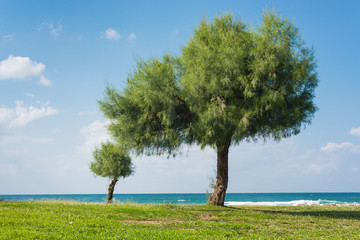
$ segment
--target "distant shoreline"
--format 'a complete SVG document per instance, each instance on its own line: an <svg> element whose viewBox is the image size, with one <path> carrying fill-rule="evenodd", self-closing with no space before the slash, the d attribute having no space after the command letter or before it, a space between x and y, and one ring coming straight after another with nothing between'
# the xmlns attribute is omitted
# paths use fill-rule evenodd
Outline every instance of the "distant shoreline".
<svg viewBox="0 0 360 240"><path fill-rule="evenodd" d="M281 207L360 207L360 204L308 204L288 205L277 205L255 204L237 204L233 205L225 203L225 207ZM5 200L0 198L0 202L22 202L27 203L25 202L44 203L57 203L68 204L91 205L109 205L105 202L84 202L71 200L51 199L40 199L36 200L32 199L24 200ZM160 203L147 203L125 202L115 202L111 205L137 205L142 206L151 205L149 206L157 205L161 206L162 205L178 205L195 206L208 205L208 203L200 204L182 204Z"/></svg>
<svg viewBox="0 0 360 240"><path fill-rule="evenodd" d="M360 193L247 193L227 193L224 205L233 206L302 206L356 206L360 205ZM208 196L204 193L189 193L185 194L181 193L171 194L114 194L114 203L157 204L193 205L205 205L208 201ZM0 199L12 201L22 201L53 200L58 200L95 203L102 203L106 202L106 194L29 194L19 195L0 195Z"/></svg>

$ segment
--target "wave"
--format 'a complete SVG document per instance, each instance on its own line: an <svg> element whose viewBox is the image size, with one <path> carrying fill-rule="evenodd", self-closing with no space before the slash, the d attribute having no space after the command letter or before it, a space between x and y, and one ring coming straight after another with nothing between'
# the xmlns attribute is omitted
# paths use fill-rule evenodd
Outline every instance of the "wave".
<svg viewBox="0 0 360 240"><path fill-rule="evenodd" d="M332 206L330 205L339 206L359 206L360 204L360 203L356 202L351 203L347 202L334 201L330 200L324 200L318 199L320 200L303 200L283 201L274 201L260 202L242 201L236 202L238 201L229 201L225 202L225 205L235 205L239 206L244 205L251 205L260 206L258 205L267 206Z"/></svg>

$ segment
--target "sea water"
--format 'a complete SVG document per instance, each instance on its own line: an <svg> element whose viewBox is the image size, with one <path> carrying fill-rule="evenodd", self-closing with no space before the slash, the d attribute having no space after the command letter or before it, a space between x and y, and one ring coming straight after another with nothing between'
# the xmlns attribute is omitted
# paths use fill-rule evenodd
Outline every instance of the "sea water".
<svg viewBox="0 0 360 240"><path fill-rule="evenodd" d="M225 205L259 205L282 206L311 205L360 205L360 193L226 193ZM208 200L207 195L202 193L174 193L172 194L114 194L114 202L123 203L154 204L206 204ZM63 200L83 202L102 203L106 202L106 194L53 194L49 195L41 194L35 195L0 195L0 199L4 200L13 201L59 200Z"/></svg>

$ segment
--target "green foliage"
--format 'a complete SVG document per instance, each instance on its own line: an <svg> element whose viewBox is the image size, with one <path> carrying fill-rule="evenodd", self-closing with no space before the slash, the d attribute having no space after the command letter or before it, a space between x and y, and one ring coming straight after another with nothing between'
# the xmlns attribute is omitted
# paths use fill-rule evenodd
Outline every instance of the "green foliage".
<svg viewBox="0 0 360 240"><path fill-rule="evenodd" d="M266 138L271 137L276 140L298 133L303 122L309 123L316 109L312 101L314 97L314 89L317 84L316 67L312 51L303 46L297 29L287 20L282 20L276 13L264 12L263 23L254 32L245 24L229 15L215 18L214 22L202 21L190 41L183 49L183 66L186 70L181 80L186 101L193 112L197 113L198 119L192 127L196 129L194 137L201 146L209 145L214 146L225 143L230 140L234 143L247 139Z"/></svg>
<svg viewBox="0 0 360 240"><path fill-rule="evenodd" d="M101 143L101 148L96 148L93 153L94 161L90 165L90 170L96 175L104 177L108 177L111 179L117 179L120 177L124 178L131 175L133 173L134 169L132 164L131 159L126 149L120 147L109 142Z"/></svg>
<svg viewBox="0 0 360 240"><path fill-rule="evenodd" d="M196 144L202 147L208 146L219 149L244 140L272 138L276 140L299 133L303 124L309 124L316 109L313 102L314 90L318 83L314 51L306 47L301 39L298 29L287 19L283 19L274 12L264 11L262 24L255 29L229 14L215 18L213 22L202 21L187 44L183 47L181 56L166 55L161 59L140 60L128 78L127 85L123 92L109 86L106 88L104 100L98 102L106 117L111 120L110 131L117 141L141 153L153 154L174 153L181 144Z"/></svg>
<svg viewBox="0 0 360 240"><path fill-rule="evenodd" d="M335 239L358 239L360 234L360 207L322 207L308 206L286 207L252 206L230 207L218 207L207 205L171 205L95 204L59 202L20 202L2 201L0 205L0 239Z"/></svg>
<svg viewBox="0 0 360 240"><path fill-rule="evenodd" d="M127 88L121 93L107 85L104 101L99 101L100 107L106 117L113 120L109 128L114 137L121 143L137 150L142 154L146 147L150 155L155 152L159 153L164 151L171 152L181 143L184 142L186 137L182 130L191 123L192 117L185 102L181 97L181 90L179 84L179 79L182 73L178 58L169 55L165 55L162 60L156 59L151 59L147 61L139 60L135 71L128 77Z"/></svg>

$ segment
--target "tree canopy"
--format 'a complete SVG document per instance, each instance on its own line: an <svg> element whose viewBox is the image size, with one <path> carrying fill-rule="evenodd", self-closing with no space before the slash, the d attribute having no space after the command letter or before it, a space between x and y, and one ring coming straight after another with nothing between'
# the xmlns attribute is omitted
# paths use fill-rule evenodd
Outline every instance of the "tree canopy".
<svg viewBox="0 0 360 240"><path fill-rule="evenodd" d="M115 88L108 86L105 92L105 99L99 102L101 110L104 112L105 116L111 120L109 129L115 139L128 146L135 149L140 153L145 152L149 154L158 153L172 153L181 144L188 141L188 135L185 131L192 120L193 116L182 95L179 80L182 74L181 70L180 59L169 55L165 55L162 60L156 59L152 59L145 61L139 59L136 69L128 78L126 89L122 92L117 91Z"/></svg>
<svg viewBox="0 0 360 240"><path fill-rule="evenodd" d="M309 124L317 108L313 102L315 88L318 82L315 59L313 50L305 46L296 27L287 19L282 19L276 12L264 11L262 24L254 28L229 14L217 17L212 21L202 20L187 44L183 47L180 56L165 55L160 59L139 60L133 72L128 76L126 88L121 91L109 86L105 90L105 99L99 102L101 110L111 122L109 129L115 139L140 153L154 154L173 153L183 144L193 144L212 147L218 151L218 169L217 182L214 192L221 191L221 198L214 204L223 205L227 184L227 162L228 150L231 144L237 144L244 140L266 139L271 138L277 140L299 133L303 124Z"/></svg>
<svg viewBox="0 0 360 240"><path fill-rule="evenodd" d="M121 177L125 178L129 176L133 173L134 169L133 164L132 166L131 158L128 153L127 150L120 147L110 142L106 142L101 144L101 148L96 147L93 153L94 161L90 165L90 169L95 175L103 177L107 177L111 179L117 179Z"/></svg>

